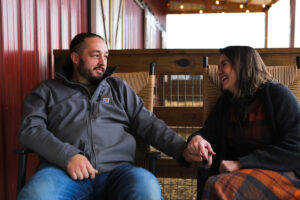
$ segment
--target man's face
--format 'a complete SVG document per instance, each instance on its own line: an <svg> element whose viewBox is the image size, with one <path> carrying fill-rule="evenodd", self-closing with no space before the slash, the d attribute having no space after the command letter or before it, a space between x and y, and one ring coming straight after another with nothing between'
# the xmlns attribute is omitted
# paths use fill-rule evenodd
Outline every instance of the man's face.
<svg viewBox="0 0 300 200"><path fill-rule="evenodd" d="M74 63L74 69L73 80L84 84L95 84L99 83L102 79L105 72L107 66L108 50L106 43L100 38L96 37L91 37L93 38L87 38L84 40L85 44L83 45L84 49L80 51L80 56L78 53L79 59L79 61Z"/></svg>

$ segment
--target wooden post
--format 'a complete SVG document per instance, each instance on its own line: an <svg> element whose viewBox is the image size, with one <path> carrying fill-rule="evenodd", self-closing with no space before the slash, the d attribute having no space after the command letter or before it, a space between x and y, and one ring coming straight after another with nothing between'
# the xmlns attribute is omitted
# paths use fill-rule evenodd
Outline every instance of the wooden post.
<svg viewBox="0 0 300 200"><path fill-rule="evenodd" d="M268 46L268 10L266 10L265 13L265 43L264 47L267 48Z"/></svg>
<svg viewBox="0 0 300 200"><path fill-rule="evenodd" d="M295 36L295 14L296 4L296 0L290 0L290 48L294 48Z"/></svg>

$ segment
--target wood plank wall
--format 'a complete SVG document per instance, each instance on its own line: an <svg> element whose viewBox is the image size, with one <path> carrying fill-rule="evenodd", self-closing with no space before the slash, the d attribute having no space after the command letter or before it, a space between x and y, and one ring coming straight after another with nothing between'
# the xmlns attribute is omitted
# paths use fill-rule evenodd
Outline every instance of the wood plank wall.
<svg viewBox="0 0 300 200"><path fill-rule="evenodd" d="M18 149L18 138L17 134L21 113L21 109L24 97L31 89L36 84L42 80L50 78L53 71L53 57L52 50L57 49L68 48L70 40L76 33L87 31L87 0L0 0L0 98L0 110L1 114L0 123L0 158L1 162L0 167L0 199L11 200L16 199L17 165L17 156L12 153L14 149ZM34 166L28 167L34 170ZM31 159L36 160L36 158Z"/></svg>
<svg viewBox="0 0 300 200"><path fill-rule="evenodd" d="M219 49L148 49L146 50L111 50L108 62L109 66L119 66L118 70L122 72L137 71L147 71L150 63L155 61L156 65L155 74L202 74L203 56L208 56L208 64L217 64L219 56ZM257 50L260 54L266 65L296 65L296 56L300 56L300 48L273 48L267 49L263 48ZM186 66L181 68L180 63ZM187 67L189 70L187 73Z"/></svg>
<svg viewBox="0 0 300 200"><path fill-rule="evenodd" d="M150 62L155 62L155 74L166 74L164 75L173 74L202 74L203 56L208 56L208 63L214 65L218 64L219 53L219 49L132 49L128 50L109 50L108 66L118 66L118 72L148 71ZM296 65L296 56L300 56L300 48L273 48L267 49L264 48L260 49L256 49L260 54L266 65L270 66L274 65ZM65 50L54 50L55 62L55 67L57 68L61 67L65 57L68 53L68 50L64 49Z"/></svg>

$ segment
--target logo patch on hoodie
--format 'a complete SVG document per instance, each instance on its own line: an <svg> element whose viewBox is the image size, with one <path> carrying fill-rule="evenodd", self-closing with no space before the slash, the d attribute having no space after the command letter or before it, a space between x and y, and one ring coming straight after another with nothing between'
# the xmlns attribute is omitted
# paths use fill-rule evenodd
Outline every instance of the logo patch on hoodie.
<svg viewBox="0 0 300 200"><path fill-rule="evenodd" d="M103 98L103 103L109 103L110 99L111 98Z"/></svg>

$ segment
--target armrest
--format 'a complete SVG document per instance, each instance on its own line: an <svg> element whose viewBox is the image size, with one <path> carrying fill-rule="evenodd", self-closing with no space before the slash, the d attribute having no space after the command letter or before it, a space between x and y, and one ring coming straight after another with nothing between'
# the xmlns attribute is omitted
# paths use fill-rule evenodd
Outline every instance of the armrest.
<svg viewBox="0 0 300 200"><path fill-rule="evenodd" d="M147 155L149 159L149 171L153 173L155 176L156 174L157 162L158 161L156 160L161 158L161 153L159 152L149 152Z"/></svg>
<svg viewBox="0 0 300 200"><path fill-rule="evenodd" d="M201 200L203 191L206 181L208 178L210 174L210 168L207 164L207 161L203 161L198 168L197 173L197 200Z"/></svg>
<svg viewBox="0 0 300 200"><path fill-rule="evenodd" d="M14 154L18 154L19 156L18 172L17 189L17 194L19 193L21 189L24 185L26 180L26 173L27 159L27 155L28 153L32 153L34 152L28 149L22 149L20 150L14 150Z"/></svg>

